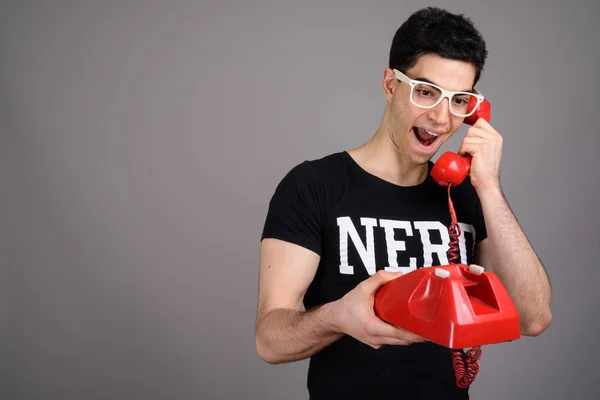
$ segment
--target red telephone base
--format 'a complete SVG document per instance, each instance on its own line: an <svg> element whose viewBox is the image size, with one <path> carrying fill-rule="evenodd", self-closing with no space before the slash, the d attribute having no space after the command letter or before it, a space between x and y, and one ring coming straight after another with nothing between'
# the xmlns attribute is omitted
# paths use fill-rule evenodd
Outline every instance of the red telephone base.
<svg viewBox="0 0 600 400"><path fill-rule="evenodd" d="M483 268L473 265L454 264L445 266L420 268L393 280L382 286L375 295L374 308L376 315L383 320L391 324L417 334L426 339L452 349L461 349L515 340L520 338L519 315L511 299L497 276L490 272L483 272Z"/></svg>

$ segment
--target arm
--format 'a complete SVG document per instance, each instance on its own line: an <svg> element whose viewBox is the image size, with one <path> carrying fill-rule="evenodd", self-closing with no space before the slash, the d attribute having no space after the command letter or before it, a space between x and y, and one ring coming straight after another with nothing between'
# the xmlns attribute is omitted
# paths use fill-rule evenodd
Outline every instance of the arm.
<svg viewBox="0 0 600 400"><path fill-rule="evenodd" d="M490 269L500 278L519 311L523 335L534 336L541 334L549 325L551 321L550 303L551 299L551 286L545 270L542 264L514 216L500 189L480 193L481 200L488 233L488 238L484 240L476 247L476 263Z"/></svg>
<svg viewBox="0 0 600 400"><path fill-rule="evenodd" d="M268 363L278 363L303 359L311 356L343 335L333 326L334 313L332 305L326 304L314 310L303 312L301 308L303 297L316 272L319 261L318 255L297 245L273 239L266 239L262 241L260 261L258 308L256 324L256 345L258 353Z"/></svg>
<svg viewBox="0 0 600 400"><path fill-rule="evenodd" d="M318 255L297 245L273 239L264 239L261 246L258 305L256 324L256 349L261 358L267 362L274 364L299 360L312 356L344 335L347 334L374 348L380 348L383 344L398 345L406 345L424 340L418 336L387 324L376 317L373 308L374 294L381 285L401 275L400 274L381 271L362 282L338 301L325 304L313 310L302 311L301 306L304 295L316 272L319 260Z"/></svg>
<svg viewBox="0 0 600 400"><path fill-rule="evenodd" d="M503 138L483 119L479 119L468 131L459 152L472 154L471 181L481 201L488 237L476 247L475 262L491 270L499 277L515 304L520 315L522 335L530 336L540 335L549 325L552 318L550 309L551 297L551 286L544 267L525 235L504 197L499 180L499 172Z"/></svg>

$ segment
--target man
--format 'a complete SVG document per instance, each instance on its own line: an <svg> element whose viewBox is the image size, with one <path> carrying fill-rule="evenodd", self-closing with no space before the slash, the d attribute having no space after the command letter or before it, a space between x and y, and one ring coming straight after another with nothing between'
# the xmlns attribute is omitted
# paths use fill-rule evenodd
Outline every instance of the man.
<svg viewBox="0 0 600 400"><path fill-rule="evenodd" d="M262 236L256 338L257 351L264 360L273 364L311 358L308 375L308 390L312 399L371 399L384 397L408 399L468 399L468 390L457 387L450 350L378 319L373 312L374 294L381 285L417 268L447 264L449 214L447 190L433 181L430 175L431 159L443 143L459 129L464 120L464 105L479 79L487 54L484 40L468 18L435 8L415 12L396 32L391 47L389 65L384 71L382 85L387 103L379 129L365 144L357 148L299 164L288 173L278 186L271 201ZM459 263L480 265L500 278L519 311L522 335L537 336L550 325L551 287L544 268L513 215L501 190L499 171L502 152L502 136L488 123L480 118L467 132L458 153L472 155L471 175L463 184L452 188L452 198L461 228Z"/></svg>

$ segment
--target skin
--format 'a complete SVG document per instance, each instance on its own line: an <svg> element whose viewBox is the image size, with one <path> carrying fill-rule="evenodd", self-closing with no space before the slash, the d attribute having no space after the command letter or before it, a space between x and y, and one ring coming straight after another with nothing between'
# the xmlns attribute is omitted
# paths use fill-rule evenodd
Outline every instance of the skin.
<svg viewBox="0 0 600 400"><path fill-rule="evenodd" d="M296 245L273 239L266 239L261 243L258 306L256 325L256 345L258 353L265 361L273 364L298 360L310 357L345 334L349 335L374 348L379 348L384 345L408 345L425 340L421 337L383 322L373 312L374 295L378 288L401 274L381 271L363 281L339 300L308 311L302 311L302 300L317 270L319 259L317 254ZM489 236L475 248L475 262L498 276L511 296L520 314L522 335L539 336L551 323L551 286L544 268L514 216L502 192L499 176L503 140L501 135L485 120L479 119L468 131L458 152L472 155L471 181L481 201ZM447 98L433 109L422 109L412 104L409 99L410 89L408 85L399 82L388 67L383 73L382 86L387 102L381 124L373 136L363 145L348 152L356 162L368 172L397 185L409 186L421 183L428 172L427 163L439 149L461 126L463 119L450 114ZM405 74L414 79L426 78L449 91L462 91L473 88L475 70L471 64L442 58L435 55L425 55ZM438 139L430 146L421 146L413 132L414 126L438 132Z"/></svg>

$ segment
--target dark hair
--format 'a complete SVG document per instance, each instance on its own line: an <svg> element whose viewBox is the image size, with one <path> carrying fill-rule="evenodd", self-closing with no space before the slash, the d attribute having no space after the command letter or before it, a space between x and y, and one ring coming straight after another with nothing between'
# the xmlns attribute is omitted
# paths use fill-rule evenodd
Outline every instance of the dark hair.
<svg viewBox="0 0 600 400"><path fill-rule="evenodd" d="M436 7L428 7L414 13L399 27L394 36L390 50L389 67L405 72L416 64L419 57L425 54L433 54L450 59L468 62L475 66L476 72L474 84L478 82L486 60L487 52L485 41L470 19L461 14L454 14Z"/></svg>

